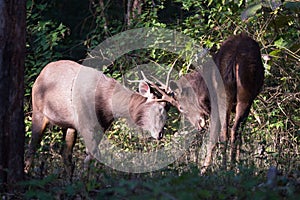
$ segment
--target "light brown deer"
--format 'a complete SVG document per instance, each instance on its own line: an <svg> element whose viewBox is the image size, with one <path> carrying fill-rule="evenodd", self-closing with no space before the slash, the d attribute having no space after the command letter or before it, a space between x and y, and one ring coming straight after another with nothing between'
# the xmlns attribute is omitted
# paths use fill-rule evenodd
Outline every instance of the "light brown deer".
<svg viewBox="0 0 300 200"><path fill-rule="evenodd" d="M62 128L64 133L65 143L62 154L66 170L71 177L73 169L71 160L72 156L72 150L76 140L77 132L80 132L84 139L85 143L89 150L95 148L98 142L96 134L103 134L111 125L114 120L119 117L126 118L129 123L150 132L152 137L156 139L162 138L163 131L166 120L165 101L174 101L164 94L161 99L155 99L148 84L142 80L139 85L139 93L131 91L123 86L115 80L106 76L102 72L84 66L72 61L64 60L48 64L42 71L34 83L32 90L32 104L33 108L32 117L32 135L25 163L25 171L28 172L32 164L33 158L39 144L42 139L43 132L49 122ZM96 133L99 127L101 133Z"/></svg>

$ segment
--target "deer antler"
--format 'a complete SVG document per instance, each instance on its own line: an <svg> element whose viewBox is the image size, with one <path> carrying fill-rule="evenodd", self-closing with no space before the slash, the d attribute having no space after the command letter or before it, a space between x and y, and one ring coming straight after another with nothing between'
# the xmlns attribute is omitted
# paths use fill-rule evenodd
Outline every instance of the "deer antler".
<svg viewBox="0 0 300 200"><path fill-rule="evenodd" d="M181 111L181 107L178 101L176 100L172 97L171 97L167 94L155 84L151 81L147 79L143 72L141 70L141 73L145 82L147 83L152 87L158 91L162 96L162 98L160 99L155 99L152 101L165 101L170 103L174 106L180 111Z"/></svg>

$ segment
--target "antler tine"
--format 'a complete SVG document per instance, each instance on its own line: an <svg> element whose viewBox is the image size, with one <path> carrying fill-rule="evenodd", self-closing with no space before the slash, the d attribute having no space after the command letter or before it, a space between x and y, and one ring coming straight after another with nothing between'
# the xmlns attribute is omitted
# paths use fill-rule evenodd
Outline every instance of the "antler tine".
<svg viewBox="0 0 300 200"><path fill-rule="evenodd" d="M161 85L164 90L169 93L169 92L173 92L172 91L169 87L169 82L171 73L178 59L177 57L172 64L171 68L170 69L167 74L166 84L163 83L159 80L153 76L151 74L151 78L152 78Z"/></svg>
<svg viewBox="0 0 300 200"><path fill-rule="evenodd" d="M157 99L157 101L166 101L170 103L174 106L179 110L181 110L179 102L177 101L173 98L168 95L155 84L151 81L147 79L143 72L141 70L141 73L145 81L149 84L155 89L159 92L161 93L162 97L162 99Z"/></svg>
<svg viewBox="0 0 300 200"><path fill-rule="evenodd" d="M165 90L165 91L169 93L170 92L170 88L166 85L164 84L159 80L155 77L151 75L151 79L152 78L161 85L161 88Z"/></svg>
<svg viewBox="0 0 300 200"><path fill-rule="evenodd" d="M172 64L172 65L169 71L168 72L167 79L166 80L166 84L165 84L167 89L168 88L170 88L168 86L171 73L178 59L177 57Z"/></svg>
<svg viewBox="0 0 300 200"><path fill-rule="evenodd" d="M143 77L144 81L148 82L152 82L151 81L147 79L142 70L141 73Z"/></svg>

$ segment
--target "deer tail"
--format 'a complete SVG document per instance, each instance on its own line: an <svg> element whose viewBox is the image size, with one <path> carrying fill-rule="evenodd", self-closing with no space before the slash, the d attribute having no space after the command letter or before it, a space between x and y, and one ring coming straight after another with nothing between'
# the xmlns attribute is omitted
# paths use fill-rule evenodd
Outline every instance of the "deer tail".
<svg viewBox="0 0 300 200"><path fill-rule="evenodd" d="M236 78L236 71L235 67L237 63L236 62L236 56L234 55L226 62L226 66L227 65L225 69L226 69L224 76L224 81L228 83L233 82L235 82Z"/></svg>

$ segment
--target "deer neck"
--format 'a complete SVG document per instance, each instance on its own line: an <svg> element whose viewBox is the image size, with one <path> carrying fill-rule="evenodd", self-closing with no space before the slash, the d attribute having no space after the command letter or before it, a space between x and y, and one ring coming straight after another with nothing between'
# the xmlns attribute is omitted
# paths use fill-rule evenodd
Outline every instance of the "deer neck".
<svg viewBox="0 0 300 200"><path fill-rule="evenodd" d="M113 114L115 118L126 118L127 120L130 124L134 123L135 119L134 121L132 113L133 106L138 105L140 105L142 101L145 101L145 98L141 96L141 95L131 91L122 85L118 83L117 83L113 92L112 99L112 108Z"/></svg>

